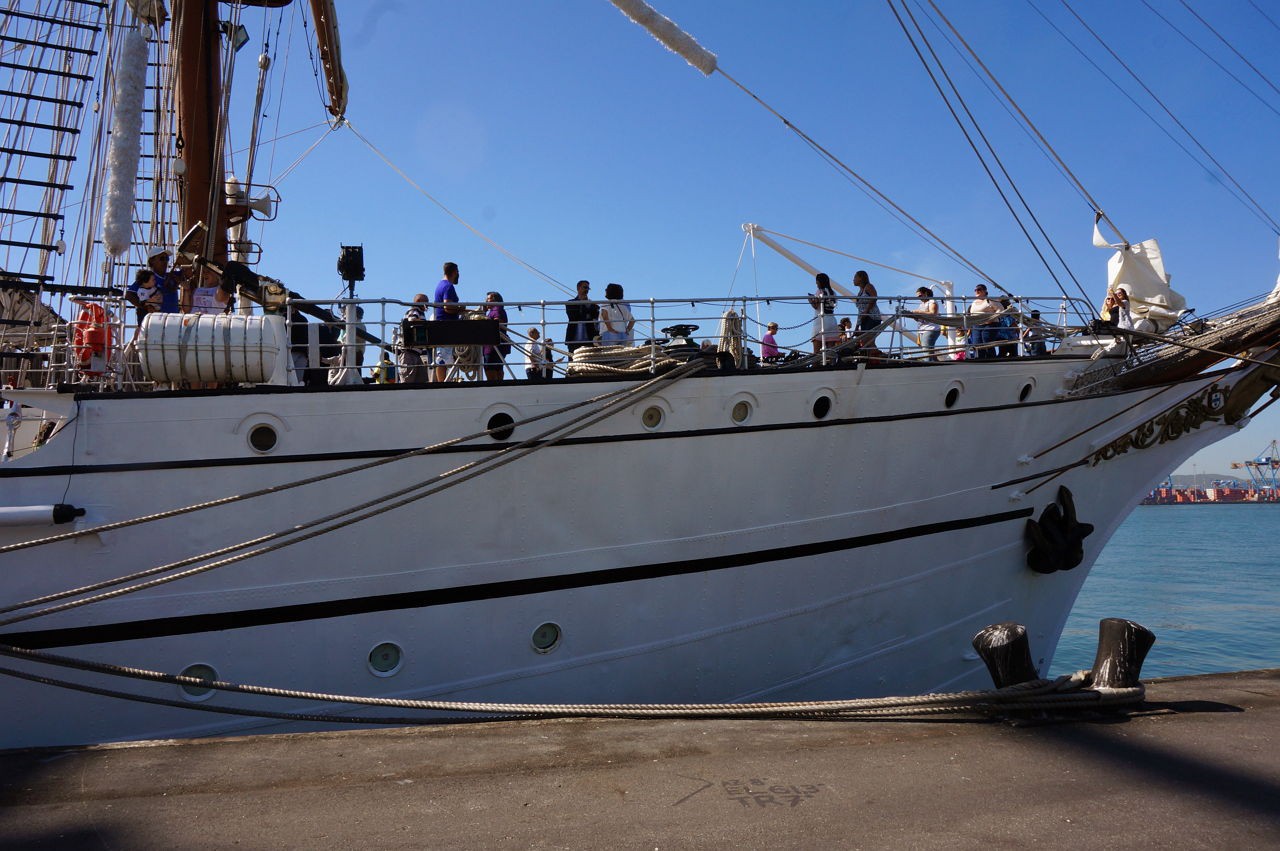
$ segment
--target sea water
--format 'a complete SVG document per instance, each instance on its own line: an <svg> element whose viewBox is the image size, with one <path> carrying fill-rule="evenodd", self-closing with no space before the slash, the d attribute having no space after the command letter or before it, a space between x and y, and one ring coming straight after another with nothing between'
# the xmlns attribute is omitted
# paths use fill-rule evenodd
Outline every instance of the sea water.
<svg viewBox="0 0 1280 851"><path fill-rule="evenodd" d="M1125 521L1099 557L1069 617L1052 666L1053 676L1092 667L1097 641L1099 619L1116 616L1138 622L1156 634L1156 640L1142 668L1143 678L1280 667L1280 504L1201 504L1180 506L1141 506Z"/></svg>

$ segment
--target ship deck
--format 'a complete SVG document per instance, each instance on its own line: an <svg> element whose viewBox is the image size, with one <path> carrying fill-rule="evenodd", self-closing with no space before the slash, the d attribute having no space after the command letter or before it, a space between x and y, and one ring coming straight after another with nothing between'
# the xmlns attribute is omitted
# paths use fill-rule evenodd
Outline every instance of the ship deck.
<svg viewBox="0 0 1280 851"><path fill-rule="evenodd" d="M543 720L119 745L0 753L0 847L46 848L409 847L417 848L584 847L971 847L1043 845L1054 847L1258 847L1280 844L1280 669L1150 681L1145 706L1125 716L1015 724L1000 722L900 722Z"/></svg>

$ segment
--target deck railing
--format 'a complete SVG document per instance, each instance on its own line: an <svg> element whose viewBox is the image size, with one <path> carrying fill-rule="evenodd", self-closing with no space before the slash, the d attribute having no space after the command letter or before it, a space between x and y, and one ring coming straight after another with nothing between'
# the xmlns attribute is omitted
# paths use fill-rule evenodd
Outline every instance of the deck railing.
<svg viewBox="0 0 1280 851"><path fill-rule="evenodd" d="M634 322L628 348L603 351L598 336L586 345L564 343L570 326L564 301L508 301L500 304L507 316L503 340L511 349L501 362L502 379L528 380L532 357L540 347L550 354L546 375L559 377L585 371L577 364L647 359L653 364L675 341L686 358L695 349L731 361L740 369L831 365L854 358L919 362L991 356L1036 356L1039 341L1051 353L1058 339L1070 331L1066 318L1079 314L1082 304L1061 297L1013 299L1004 311L1008 325L976 325L979 318L968 313L971 298L940 299L942 332L934 350L921 347L919 299L905 296L879 297L881 323L860 333L854 299L837 297L834 318L849 317L851 331L814 339L814 312L805 295L706 299L628 299ZM393 299L344 299L323 301L291 300L284 306L289 344L300 377L310 382L391 382L403 377L405 367L424 366L413 377L433 382L435 352L405 339L405 313L412 307L422 308L429 320L437 306ZM144 389L150 385L140 373L131 342L137 331L134 309L118 297L96 299L109 319L111 348L87 370L76 355L76 318L52 329L52 343L36 347L7 347L0 354L0 382L7 386L50 386L67 382L102 389ZM484 380L482 347L462 347L463 367L446 371L448 380ZM779 357L764 359L760 356L766 325L776 317ZM479 317L498 303L464 302L465 319ZM239 312L260 313L262 308L252 304Z"/></svg>

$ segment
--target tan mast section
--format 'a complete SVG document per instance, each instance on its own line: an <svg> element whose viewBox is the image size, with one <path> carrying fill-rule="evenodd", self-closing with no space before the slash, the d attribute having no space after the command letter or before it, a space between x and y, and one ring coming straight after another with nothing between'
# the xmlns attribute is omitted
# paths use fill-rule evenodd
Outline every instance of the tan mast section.
<svg viewBox="0 0 1280 851"><path fill-rule="evenodd" d="M187 167L180 195L181 218L179 232L184 233L197 222L211 223L202 254L218 264L227 261L228 206L224 194L225 172L221 145L217 141L223 76L220 61L222 35L218 13L218 0L175 0L173 10L173 49L176 53L176 85L175 104L178 130L183 147L180 153ZM316 39L331 100L328 110L339 119L344 114L347 101L347 83L341 62L336 12L332 0L310 0L316 31ZM242 0L245 5L275 8L288 5L292 0Z"/></svg>
<svg viewBox="0 0 1280 851"><path fill-rule="evenodd" d="M331 100L328 109L331 114L340 119L344 116L347 103L348 87L341 60L341 53L336 12L333 0L309 0L315 25L317 44L328 90Z"/></svg>
<svg viewBox="0 0 1280 851"><path fill-rule="evenodd" d="M219 58L221 37L216 0L176 0L173 9L172 49L176 54L176 76L175 107L180 146L178 152L187 167L179 190L180 222L179 232L185 232L197 222L211 223L201 254L217 262L225 262L227 218L223 206L221 146L215 143L220 105L221 72Z"/></svg>

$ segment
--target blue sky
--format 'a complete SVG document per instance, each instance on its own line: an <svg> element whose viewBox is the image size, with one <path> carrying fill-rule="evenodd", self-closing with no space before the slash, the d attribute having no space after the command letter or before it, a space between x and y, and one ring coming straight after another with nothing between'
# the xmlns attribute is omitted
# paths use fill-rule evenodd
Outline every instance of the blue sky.
<svg viewBox="0 0 1280 851"><path fill-rule="evenodd" d="M721 74L705 78L602 0L520 3L483 0L343 0L338 7L353 126L426 191L506 250L568 286L580 278L625 284L629 298L801 293L811 286L809 277L765 248L739 262L745 221L971 289L977 279L892 219ZM720 66L1000 282L1022 296L1052 296L1058 289L1011 219L941 102L884 2L666 0L657 7L719 56ZM1038 8L1168 128L1172 122L1057 0L946 2L940 6L1130 241L1160 238L1174 286L1202 313L1268 292L1280 273L1276 234L1223 189L1223 178L1194 163L1045 21ZM460 263L464 300L496 288L509 300L560 300L563 293L489 246L409 185L347 128L331 134L278 186L284 201L279 218L253 233L266 249L261 270L316 298L336 295L338 245L364 244L368 276L358 294L407 298L433 284L445 259ZM1194 3L1195 10L1245 58L1235 55L1177 0L1148 0L1151 6L1254 90L1234 81L1139 0L1071 0L1073 6L1270 216L1280 219L1280 174L1274 145L1280 125L1280 8L1248 0ZM1091 209L995 102L930 24L926 26L991 141L1075 276L1095 298L1104 290L1107 252L1091 247ZM321 135L324 114L304 40L276 56L265 136L293 133L260 157L259 173L276 176ZM1250 429L1195 458L1198 471L1225 472L1230 461L1254 457L1280 430L1280 411L1270 411ZM236 82L250 82L268 11L247 10L243 20L251 35ZM804 248L804 257L842 282L863 264ZM881 294L911 293L916 280L871 269ZM232 132L246 134L247 103ZM779 313L784 326L805 318Z"/></svg>

